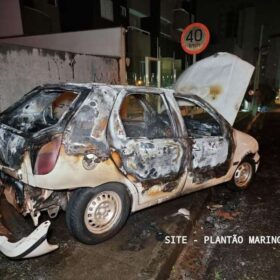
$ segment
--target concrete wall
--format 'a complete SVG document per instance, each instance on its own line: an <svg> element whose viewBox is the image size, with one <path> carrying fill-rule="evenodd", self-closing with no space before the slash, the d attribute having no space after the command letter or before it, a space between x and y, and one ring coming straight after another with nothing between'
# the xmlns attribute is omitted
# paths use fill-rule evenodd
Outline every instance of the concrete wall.
<svg viewBox="0 0 280 280"><path fill-rule="evenodd" d="M99 56L105 56L119 58L119 67L120 83L125 84L127 83L126 78L125 53L125 29L121 28L109 28L105 29L100 29L84 31L41 35L18 37L0 40L0 44L3 43L13 44L31 47L47 49L58 51L78 53Z"/></svg>
<svg viewBox="0 0 280 280"><path fill-rule="evenodd" d="M17 100L26 93L36 86L45 83L72 82L101 82L113 84L117 84L120 82L119 71L119 66L118 59L114 58L107 58L88 55L84 55L67 52L56 51L5 44L0 44L0 111L2 111Z"/></svg>
<svg viewBox="0 0 280 280"><path fill-rule="evenodd" d="M30 36L11 38L0 40L0 44L1 43L17 44L25 46L63 51L70 52L86 54L105 56L114 57L122 57L124 52L124 42L125 30L122 28L109 28L107 29L100 29L84 31L62 33Z"/></svg>

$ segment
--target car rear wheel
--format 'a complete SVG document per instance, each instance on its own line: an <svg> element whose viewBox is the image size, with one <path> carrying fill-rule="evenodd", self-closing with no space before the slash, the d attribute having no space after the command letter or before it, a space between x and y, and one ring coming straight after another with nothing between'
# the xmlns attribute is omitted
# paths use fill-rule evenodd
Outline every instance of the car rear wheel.
<svg viewBox="0 0 280 280"><path fill-rule="evenodd" d="M107 184L94 188L84 188L77 190L71 197L66 212L66 220L68 228L75 238L84 243L89 244L96 244L104 241L114 236L122 227L125 223L130 212L130 197L125 187L120 184Z"/></svg>
<svg viewBox="0 0 280 280"><path fill-rule="evenodd" d="M232 189L236 191L247 189L250 185L254 177L255 173L255 166L254 161L250 158L245 158L238 166L235 171L232 179L228 184L228 186Z"/></svg>

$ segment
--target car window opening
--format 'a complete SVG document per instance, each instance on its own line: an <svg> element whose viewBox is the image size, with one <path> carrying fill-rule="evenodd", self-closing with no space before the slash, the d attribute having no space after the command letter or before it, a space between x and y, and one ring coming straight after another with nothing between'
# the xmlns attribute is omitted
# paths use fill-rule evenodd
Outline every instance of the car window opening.
<svg viewBox="0 0 280 280"><path fill-rule="evenodd" d="M66 113L78 94L71 91L41 90L22 103L12 111L2 116L1 122L9 126L21 131L25 133L35 133L41 130L51 126L59 122L63 117L65 113Z"/></svg>
<svg viewBox="0 0 280 280"><path fill-rule="evenodd" d="M132 138L145 137L149 139L174 138L174 134L172 124L165 104L161 96L158 94L140 93L142 94L131 94L125 97L120 110L120 116L125 130L126 136Z"/></svg>
<svg viewBox="0 0 280 280"><path fill-rule="evenodd" d="M199 138L209 136L222 136L221 128L219 124L205 109L190 101L187 101L183 99L176 98L177 103L184 121L185 126L189 136L195 138Z"/></svg>

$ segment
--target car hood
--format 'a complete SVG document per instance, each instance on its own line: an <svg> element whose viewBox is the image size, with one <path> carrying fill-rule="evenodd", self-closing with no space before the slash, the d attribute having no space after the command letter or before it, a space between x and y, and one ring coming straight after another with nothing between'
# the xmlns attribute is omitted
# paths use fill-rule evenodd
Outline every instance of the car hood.
<svg viewBox="0 0 280 280"><path fill-rule="evenodd" d="M199 96L209 103L232 125L234 122L254 70L254 66L246 62L234 55L227 53L218 53L214 55L201 60L191 66L181 74L174 86L175 91L184 94L194 94Z"/></svg>

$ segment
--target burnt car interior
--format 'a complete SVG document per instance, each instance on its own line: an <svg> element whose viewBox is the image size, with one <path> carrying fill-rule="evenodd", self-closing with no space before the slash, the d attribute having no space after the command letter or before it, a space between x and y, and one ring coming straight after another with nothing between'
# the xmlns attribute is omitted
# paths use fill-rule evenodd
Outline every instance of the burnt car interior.
<svg viewBox="0 0 280 280"><path fill-rule="evenodd" d="M219 124L212 115L211 115L203 108L199 106L193 102L180 98L176 98L182 116L189 136L193 138L199 138L207 136L222 136L221 128Z"/></svg>
<svg viewBox="0 0 280 280"><path fill-rule="evenodd" d="M144 137L150 139L170 138L174 137L174 134L171 119L165 103L162 96L159 94L152 94L144 93L142 94L131 94L126 96L123 102L120 110L120 114L121 118L127 137L133 138Z"/></svg>
<svg viewBox="0 0 280 280"><path fill-rule="evenodd" d="M71 91L67 91L60 89L45 89L30 95L28 99L21 102L19 102L17 107L13 108L14 109L1 117L1 122L24 133L34 133L58 123L63 116L67 111L78 95L77 93Z"/></svg>

